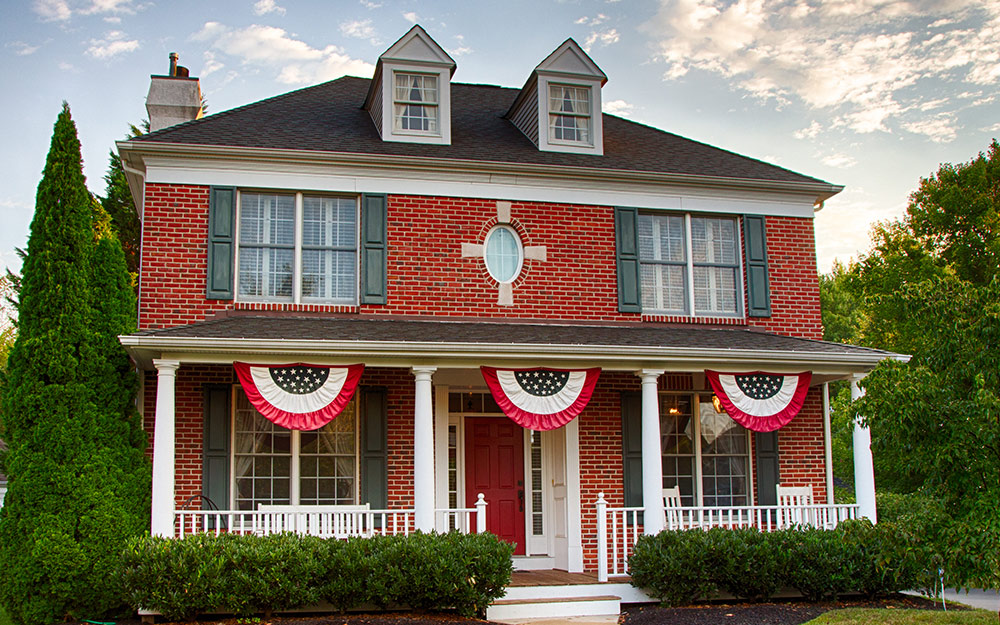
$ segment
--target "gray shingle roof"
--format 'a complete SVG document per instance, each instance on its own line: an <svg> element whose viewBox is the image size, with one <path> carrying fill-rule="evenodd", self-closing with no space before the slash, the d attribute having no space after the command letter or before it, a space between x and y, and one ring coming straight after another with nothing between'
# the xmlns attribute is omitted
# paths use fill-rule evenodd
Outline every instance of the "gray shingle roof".
<svg viewBox="0 0 1000 625"><path fill-rule="evenodd" d="M452 83L452 146L382 142L368 112L362 109L370 79L345 77L144 135L131 141L139 144L147 142L386 155L593 168L793 183L830 184L814 178L611 115L604 114L604 156L541 152L504 116L520 90L495 86Z"/></svg>
<svg viewBox="0 0 1000 625"><path fill-rule="evenodd" d="M791 352L815 355L865 355L890 357L891 353L869 348L772 334L740 327L675 326L645 324L624 326L481 321L447 321L327 317L265 316L236 314L182 326L137 332L134 336L168 338L245 339L278 339L310 341L400 342L517 345L616 346L673 349L726 349L765 352Z"/></svg>

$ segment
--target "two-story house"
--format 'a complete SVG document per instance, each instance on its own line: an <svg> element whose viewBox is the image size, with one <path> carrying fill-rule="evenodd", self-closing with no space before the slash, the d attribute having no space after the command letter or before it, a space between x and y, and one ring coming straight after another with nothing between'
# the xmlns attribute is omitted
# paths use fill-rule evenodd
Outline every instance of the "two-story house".
<svg viewBox="0 0 1000 625"><path fill-rule="evenodd" d="M148 103L153 133L117 144L143 217L138 332L120 339L144 371L144 419L153 445L153 533L171 536L203 530L254 531L289 528L326 534L483 528L516 543L517 567L620 575L633 537L670 527L728 523L772 527L777 517L776 486L808 487L798 511L827 526L856 512L856 507L833 505L827 382L862 376L890 353L822 341L813 216L842 187L602 112L603 71L570 39L527 73L521 88L452 82L457 63L417 25L381 55L371 79L345 77L200 119L198 82L173 66L169 76L154 76ZM861 513L874 518L874 488L865 429L856 435Z"/></svg>

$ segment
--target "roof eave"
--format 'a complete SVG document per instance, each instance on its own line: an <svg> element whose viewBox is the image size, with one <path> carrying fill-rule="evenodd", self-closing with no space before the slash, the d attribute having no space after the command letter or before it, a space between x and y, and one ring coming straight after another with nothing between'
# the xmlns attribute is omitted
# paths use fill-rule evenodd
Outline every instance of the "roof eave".
<svg viewBox="0 0 1000 625"><path fill-rule="evenodd" d="M615 182L627 181L688 186L773 191L792 193L815 194L817 204L840 192L845 187L823 182L802 182L736 178L700 175L557 165L405 156L361 153L203 145L142 141L120 141L115 144L122 156L183 156L187 158L220 158L258 160L277 160L313 164L350 164L381 168L393 168L500 173L577 178Z"/></svg>
<svg viewBox="0 0 1000 625"><path fill-rule="evenodd" d="M418 341L310 340L143 336L139 335L119 336L123 346L142 367L150 369L155 358L200 354L203 362L229 362L237 356L258 355L266 358L309 357L321 362L360 360L384 366L404 366L416 363L435 363L440 365L467 366L471 363L545 360L563 363L582 362L601 365L608 369L630 370L638 366L656 367L676 371L684 371L704 367L707 362L716 367L732 367L754 370L762 366L798 370L805 368L833 373L859 373L869 371L887 357L907 362L908 356L878 352L843 354L770 350L644 346L501 343L427 342Z"/></svg>

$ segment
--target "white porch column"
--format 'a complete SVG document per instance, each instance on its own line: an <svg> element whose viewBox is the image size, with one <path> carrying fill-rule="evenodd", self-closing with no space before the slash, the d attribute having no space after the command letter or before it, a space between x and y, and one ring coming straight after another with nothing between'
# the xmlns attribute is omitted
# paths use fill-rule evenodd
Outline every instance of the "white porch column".
<svg viewBox="0 0 1000 625"><path fill-rule="evenodd" d="M643 370L635 372L641 380L642 486L644 513L644 534L649 535L656 534L664 529L664 504L662 494L662 458L658 387L657 381L663 370Z"/></svg>
<svg viewBox="0 0 1000 625"><path fill-rule="evenodd" d="M152 535L170 538L174 537L175 459L175 386L176 372L180 365L178 360L153 360L158 373L154 431L152 482L151 529Z"/></svg>
<svg viewBox="0 0 1000 625"><path fill-rule="evenodd" d="M822 387L822 400L824 435L824 448L826 488L826 503L830 505L835 503L833 475L832 458L831 414L829 394L829 383L824 383Z"/></svg>
<svg viewBox="0 0 1000 625"><path fill-rule="evenodd" d="M856 499L859 506L859 515L870 519L873 523L877 522L877 516L873 460L871 449L871 436L869 428L863 427L855 415L853 431L853 447ZM858 384L865 376L856 374L851 376L850 384L852 400L856 400L864 396L864 391Z"/></svg>
<svg viewBox="0 0 1000 625"><path fill-rule="evenodd" d="M427 533L434 529L434 475L433 452L434 448L432 386L432 375L436 369L435 367L413 367L411 371L415 377L414 441L414 520L416 529Z"/></svg>

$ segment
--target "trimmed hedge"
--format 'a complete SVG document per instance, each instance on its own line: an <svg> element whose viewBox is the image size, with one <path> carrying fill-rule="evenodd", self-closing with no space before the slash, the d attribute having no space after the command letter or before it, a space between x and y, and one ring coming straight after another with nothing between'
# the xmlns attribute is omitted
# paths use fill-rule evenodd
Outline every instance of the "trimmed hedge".
<svg viewBox="0 0 1000 625"><path fill-rule="evenodd" d="M918 540L901 526L893 523L872 524L866 520L845 522L833 530L795 528L767 533L754 528L669 531L639 538L629 562L633 586L649 590L666 605L682 605L723 591L740 598L762 601L770 598L782 587L793 587L810 601L834 598L844 593L860 593L871 597L890 594L919 586L923 572Z"/></svg>
<svg viewBox="0 0 1000 625"><path fill-rule="evenodd" d="M484 614L488 604L502 595L512 573L512 546L489 534L424 534L419 532L408 536L380 536L342 540L283 534L269 536L195 535L176 540L147 536L132 542L123 556L120 582L129 605L157 611L169 620L188 620L205 611L221 611L243 616L289 610L328 602L341 611L372 604L384 610L387 606L407 606L421 610L454 610L465 616Z"/></svg>

